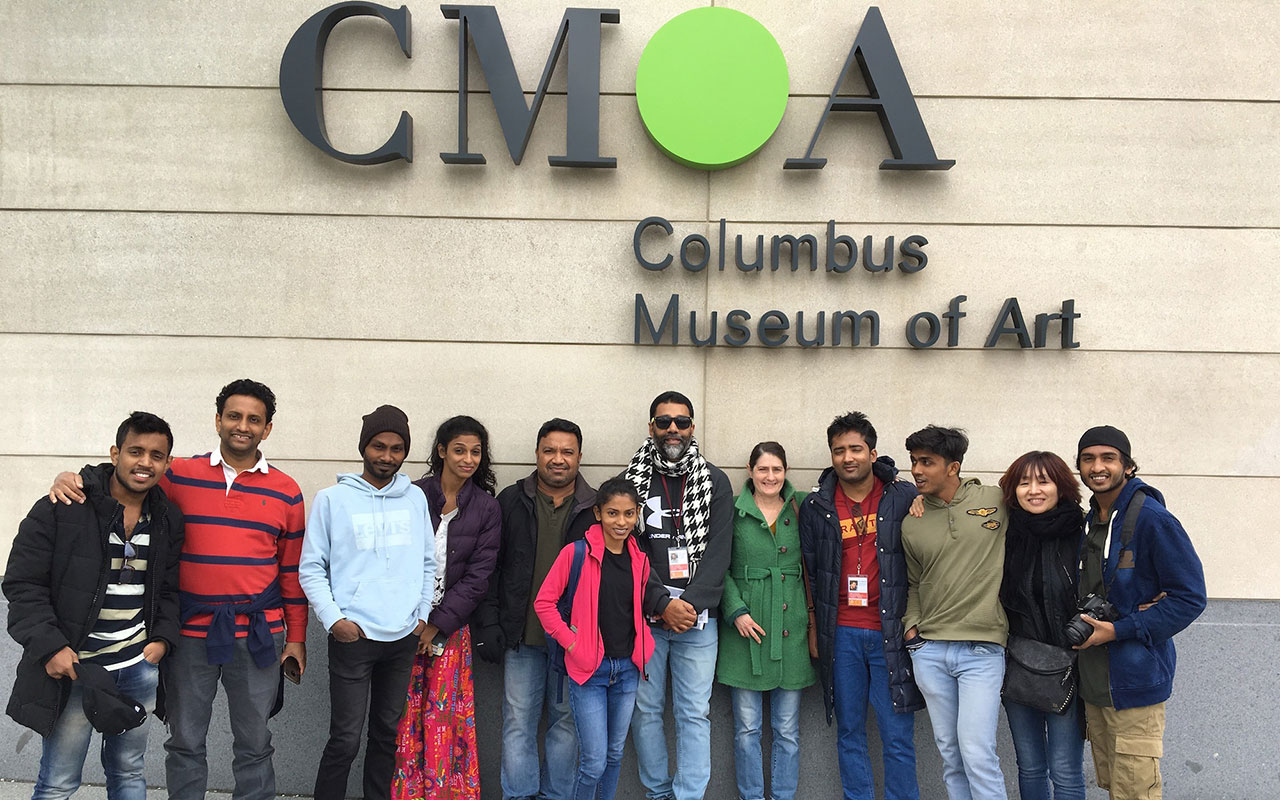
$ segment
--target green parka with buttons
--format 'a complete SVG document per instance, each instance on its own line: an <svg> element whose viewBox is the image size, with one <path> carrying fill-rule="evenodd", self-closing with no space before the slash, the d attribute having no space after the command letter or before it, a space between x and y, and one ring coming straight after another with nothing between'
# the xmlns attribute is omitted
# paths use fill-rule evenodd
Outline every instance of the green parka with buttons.
<svg viewBox="0 0 1280 800"><path fill-rule="evenodd" d="M808 617L797 511L804 494L797 492L788 480L782 490L784 505L772 531L755 503L749 481L735 501L734 528L730 568L725 578L721 606L717 679L721 684L757 691L806 688L817 680L809 655L807 631ZM765 631L760 643L739 634L733 622L747 612Z"/></svg>

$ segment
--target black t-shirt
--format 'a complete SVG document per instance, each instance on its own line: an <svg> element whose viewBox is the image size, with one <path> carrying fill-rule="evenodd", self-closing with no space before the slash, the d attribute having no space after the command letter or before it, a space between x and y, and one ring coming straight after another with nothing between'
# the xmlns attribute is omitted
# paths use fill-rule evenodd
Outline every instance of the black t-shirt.
<svg viewBox="0 0 1280 800"><path fill-rule="evenodd" d="M655 470L651 478L648 497L644 501L640 510L644 518L644 533L648 541L651 562L665 585L683 588L689 584L689 578L671 578L669 572L669 548L688 547L688 537L683 525L683 493L686 480L682 477L665 476Z"/></svg>
<svg viewBox="0 0 1280 800"><path fill-rule="evenodd" d="M620 554L614 554L606 549L603 556L598 603L598 621L603 642L605 655L611 658L629 658L633 653L635 636L633 584L630 553L625 546Z"/></svg>

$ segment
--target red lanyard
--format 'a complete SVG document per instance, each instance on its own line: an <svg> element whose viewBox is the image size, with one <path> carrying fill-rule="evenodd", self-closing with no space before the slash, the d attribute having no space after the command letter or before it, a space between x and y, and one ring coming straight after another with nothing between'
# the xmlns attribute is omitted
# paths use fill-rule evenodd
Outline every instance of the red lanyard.
<svg viewBox="0 0 1280 800"><path fill-rule="evenodd" d="M862 575L862 546L867 531L869 513L864 510L864 504L871 496L871 492L861 501L854 501L840 489L840 490L849 506L850 512L850 521L857 533L855 546L857 551L857 557L856 574ZM859 515L855 518L854 513L855 504ZM861 525L857 524L860 518Z"/></svg>
<svg viewBox="0 0 1280 800"><path fill-rule="evenodd" d="M684 545L682 533L683 525L682 505L687 477L687 473L682 479L678 505L672 502L671 495L665 475L660 475L662 487L663 497L672 512L671 518L676 538L680 545Z"/></svg>

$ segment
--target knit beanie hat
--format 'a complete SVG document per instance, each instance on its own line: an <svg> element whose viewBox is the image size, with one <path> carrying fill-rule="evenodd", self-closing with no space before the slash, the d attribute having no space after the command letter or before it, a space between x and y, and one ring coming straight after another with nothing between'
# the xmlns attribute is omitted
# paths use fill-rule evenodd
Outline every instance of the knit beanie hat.
<svg viewBox="0 0 1280 800"><path fill-rule="evenodd" d="M1115 448L1126 458L1131 458L1129 439L1123 432L1113 426L1103 425L1088 429L1080 438L1077 451L1077 458L1084 449L1093 446L1107 446Z"/></svg>
<svg viewBox="0 0 1280 800"><path fill-rule="evenodd" d="M397 407L390 405L382 405L362 418L363 422L359 443L359 451L363 456L363 451L374 437L383 432L392 432L401 436L404 441L406 456L409 451L410 443L410 433L407 415Z"/></svg>

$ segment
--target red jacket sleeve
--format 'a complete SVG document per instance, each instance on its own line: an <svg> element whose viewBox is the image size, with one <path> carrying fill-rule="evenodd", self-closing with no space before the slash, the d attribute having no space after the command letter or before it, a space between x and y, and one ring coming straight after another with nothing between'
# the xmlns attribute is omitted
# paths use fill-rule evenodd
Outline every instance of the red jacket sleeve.
<svg viewBox="0 0 1280 800"><path fill-rule="evenodd" d="M279 538L277 557L279 568L279 584L283 600L286 629L286 643L305 643L308 620L308 603L300 585L298 569L305 530L305 507L299 488L296 502L290 504L286 513L286 529Z"/></svg>

